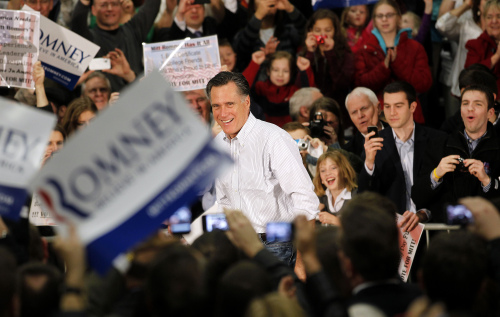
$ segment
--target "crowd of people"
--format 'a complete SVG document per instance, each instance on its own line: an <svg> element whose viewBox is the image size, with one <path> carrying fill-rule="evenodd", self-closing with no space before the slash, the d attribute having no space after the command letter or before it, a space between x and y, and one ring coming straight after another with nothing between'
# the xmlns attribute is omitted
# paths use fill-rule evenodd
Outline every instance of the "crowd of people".
<svg viewBox="0 0 500 317"><path fill-rule="evenodd" d="M208 0L136 0L9 0L5 7L19 11L24 4L100 46L97 57L110 58L111 69L84 72L73 92L46 78L40 60L33 67L34 90L0 87L1 95L54 114L58 122L51 133L41 167L80 129L92 129L92 120L121 99L120 92L141 79L144 69L142 44L217 35L222 69L203 89L182 92L187 104L211 131L215 143L230 154L235 164L189 207L194 219L208 212L225 213L229 231L205 232L189 244L180 236L159 228L148 240L140 242L128 254L128 269L111 268L105 276L99 276L87 264L85 248L72 225L66 238L55 237L52 228L33 224L28 201L19 221L0 217L0 316L434 316L498 316L500 312L500 139L498 132L500 72L500 0L379 0L375 4L313 10L310 0ZM460 220L460 229L432 235L428 248L425 236L421 239L408 283L402 281L398 271L401 259L399 232L412 232L421 223L448 223L447 207L460 204L466 213ZM274 222L293 223L293 238L277 242L271 239L265 225Z"/></svg>

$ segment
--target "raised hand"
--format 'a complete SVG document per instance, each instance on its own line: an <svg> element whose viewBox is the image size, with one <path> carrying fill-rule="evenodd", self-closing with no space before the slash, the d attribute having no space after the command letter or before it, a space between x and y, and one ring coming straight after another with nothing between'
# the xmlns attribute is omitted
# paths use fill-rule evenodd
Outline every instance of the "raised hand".
<svg viewBox="0 0 500 317"><path fill-rule="evenodd" d="M264 62L266 58L266 54L262 51L257 51L252 54L252 61L257 64L260 65Z"/></svg>
<svg viewBox="0 0 500 317"><path fill-rule="evenodd" d="M131 69L127 59L125 55L122 50L116 48L115 51L109 52L107 55L108 58L110 58L111 65L111 69L105 69L101 71L103 71L120 77L124 79L129 83L133 81L136 77L135 72Z"/></svg>
<svg viewBox="0 0 500 317"><path fill-rule="evenodd" d="M365 163L369 170L373 170L377 151L381 150L383 146L383 138L377 137L379 138L374 138L370 139L370 137L374 136L376 132L372 131L365 136L365 143L364 145L366 157L365 159Z"/></svg>
<svg viewBox="0 0 500 317"><path fill-rule="evenodd" d="M297 59L297 66L300 71L304 71L310 67L310 61L308 59L301 56L300 55Z"/></svg>

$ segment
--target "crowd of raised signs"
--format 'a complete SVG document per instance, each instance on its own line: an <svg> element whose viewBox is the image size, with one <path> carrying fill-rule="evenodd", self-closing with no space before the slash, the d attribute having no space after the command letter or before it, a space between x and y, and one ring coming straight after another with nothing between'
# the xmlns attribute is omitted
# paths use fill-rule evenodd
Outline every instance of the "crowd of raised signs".
<svg viewBox="0 0 500 317"><path fill-rule="evenodd" d="M87 266L85 248L72 226L66 239L57 238L46 224L33 225L25 213L18 222L0 218L0 316L410 316L498 316L500 312L500 216L499 208L500 142L497 136L498 106L496 102L500 80L500 0L381 0L377 1L233 0L12 0L0 2L4 8L18 10L25 5L101 47L96 56L110 59L109 69L85 71L73 92L46 78L40 61L33 66L34 90L0 86L1 96L56 114L58 122L52 133L43 158L42 167L78 129L92 129L92 120L102 111L120 101L120 93L143 76L143 44L217 35L221 65L225 71L242 72L251 87L251 113L256 117L284 128L300 143L303 160L322 205L315 225L300 216L295 219L293 241L299 255L295 269L277 259L266 249L242 211L226 210L228 231L205 232L190 245L180 237L161 230L133 248L127 255L128 269L112 268L104 277ZM410 186L403 162L403 183L396 183L397 172L381 164L367 145L383 146L369 139L370 125L378 132L396 127L399 117L390 122L388 112L402 105L384 101L384 94L401 94L416 125L443 131L435 139L427 137L424 148L419 146L420 135L415 131L415 156L411 150L412 167L433 161L434 166L413 168ZM412 208L420 215L405 230L425 222L447 223L446 213L439 208L459 202L467 212L459 221L461 225L430 237L430 246L422 237L407 283L401 281L400 227L394 220L394 213L405 214ZM204 90L183 91L187 103L216 134L220 129L212 116L210 103ZM474 124L464 125L462 119L473 122L487 116L487 131L476 139L470 136ZM452 147L465 149L462 156L433 159L432 155ZM468 88L481 96L466 103L461 93ZM403 193L415 183L420 193ZM396 161L400 160L404 149L397 147ZM488 156L489 162L480 161L480 153ZM204 212L200 202L193 212ZM475 107L468 115L462 108ZM459 176L457 168L466 169Z"/></svg>

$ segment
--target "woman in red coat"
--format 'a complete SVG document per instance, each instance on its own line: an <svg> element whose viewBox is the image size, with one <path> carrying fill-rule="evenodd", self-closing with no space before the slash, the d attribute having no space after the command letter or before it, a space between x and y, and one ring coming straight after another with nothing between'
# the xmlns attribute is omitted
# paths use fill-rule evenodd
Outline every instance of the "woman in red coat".
<svg viewBox="0 0 500 317"><path fill-rule="evenodd" d="M497 86L500 90L500 51L498 48L500 41L500 1L491 1L486 4L483 11L483 17L486 24L486 29L477 39L469 40L465 46L468 51L465 64L465 68L477 63L482 64L492 70L497 79Z"/></svg>
<svg viewBox="0 0 500 317"><path fill-rule="evenodd" d="M423 93L429 90L432 84L432 77L426 53L421 44L409 38L408 29L399 29L399 24L401 17L400 8L394 0L380 0L375 6L373 12L374 29L367 39L364 46L357 52L355 65L356 69L355 78L355 85L365 87L373 90L382 102L382 92L384 87L391 82L399 80L408 82L415 88L418 93ZM424 117L419 103L413 117L417 123L424 123Z"/></svg>

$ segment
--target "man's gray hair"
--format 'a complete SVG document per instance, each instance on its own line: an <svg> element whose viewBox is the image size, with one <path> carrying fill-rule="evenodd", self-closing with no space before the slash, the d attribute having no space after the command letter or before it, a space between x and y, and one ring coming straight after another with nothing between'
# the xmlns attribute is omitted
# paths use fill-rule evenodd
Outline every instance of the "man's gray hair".
<svg viewBox="0 0 500 317"><path fill-rule="evenodd" d="M305 87L307 88L302 88L296 91L290 99L289 102L289 109L290 115L293 120L297 120L299 116L300 107L305 106L310 109L313 102L312 95L315 91L321 93L319 89L315 87Z"/></svg>
<svg viewBox="0 0 500 317"><path fill-rule="evenodd" d="M82 84L82 86L81 88L83 93L85 93L86 83L90 80L97 77L102 79L105 81L108 88L111 94L111 85L110 81L103 72L95 71L94 72L90 74Z"/></svg>
<svg viewBox="0 0 500 317"><path fill-rule="evenodd" d="M351 96L359 97L364 96L368 97L368 98L372 104L372 105L377 106L379 102L379 101L375 93L371 90L367 88L363 87L356 87L351 93L347 95L345 102L345 105L347 109L347 104L350 97Z"/></svg>

